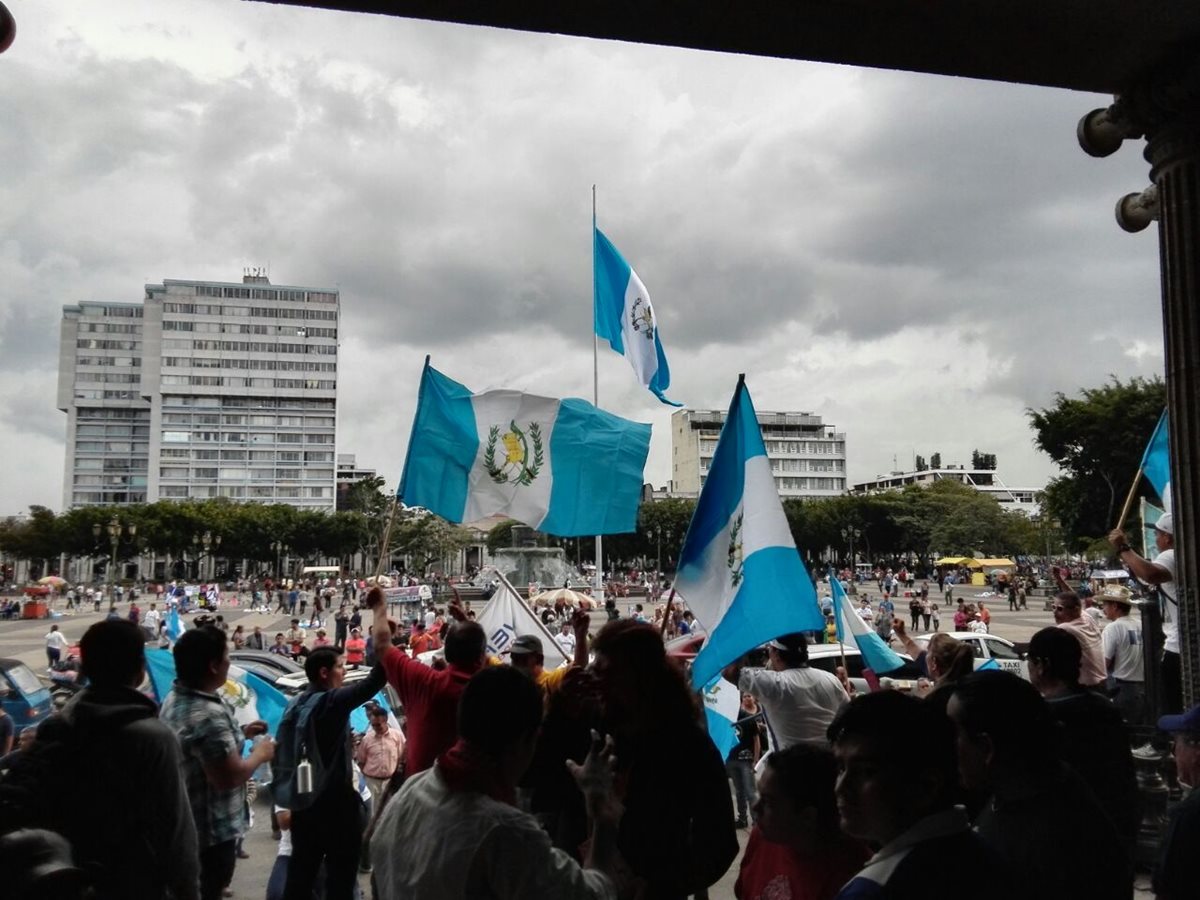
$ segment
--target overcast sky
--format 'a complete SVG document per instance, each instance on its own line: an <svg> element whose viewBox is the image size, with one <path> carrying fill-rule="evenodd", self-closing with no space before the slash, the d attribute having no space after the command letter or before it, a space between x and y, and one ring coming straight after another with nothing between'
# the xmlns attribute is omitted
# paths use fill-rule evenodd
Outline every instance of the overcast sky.
<svg viewBox="0 0 1200 900"><path fill-rule="evenodd" d="M0 516L36 503L61 508L65 417L55 406L61 306L82 301L140 301L144 284L168 278L239 281L244 266L269 266L273 283L339 288L342 300L338 446L395 484L403 461L423 356L475 391L505 386L558 396L592 396L590 186L598 185L599 223L651 290L673 378L668 395L695 408L725 408L741 371L758 409L811 411L847 433L850 479L861 481L939 450L945 463L968 462L973 448L998 454L1000 475L1012 486L1042 487L1053 466L1033 448L1025 410L1116 376L1161 374L1163 364L1156 229L1128 236L1113 222L1114 201L1149 184L1140 144L1093 161L1075 143L1077 119L1111 98L1064 91L550 36L241 2L5 1L19 22L17 40L0 62ZM600 405L655 427L646 480L662 486L670 478L670 411L637 385L625 360L601 350Z"/></svg>

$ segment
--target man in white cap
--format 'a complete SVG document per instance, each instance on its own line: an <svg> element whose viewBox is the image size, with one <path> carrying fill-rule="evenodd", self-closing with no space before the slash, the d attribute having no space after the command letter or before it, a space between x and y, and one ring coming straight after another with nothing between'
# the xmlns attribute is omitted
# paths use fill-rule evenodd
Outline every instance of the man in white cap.
<svg viewBox="0 0 1200 900"><path fill-rule="evenodd" d="M1139 581L1158 588L1162 601L1164 643L1161 668L1163 711L1168 714L1182 712L1182 681L1180 655L1179 621L1175 577L1175 553L1172 515L1166 512L1155 524L1155 541L1158 553L1152 561L1140 556L1131 548L1123 531L1115 528L1107 537L1116 550L1121 561Z"/></svg>
<svg viewBox="0 0 1200 900"><path fill-rule="evenodd" d="M836 675L809 666L807 640L803 633L781 635L768 643L768 668L743 668L743 660L737 661L724 669L725 678L736 684L742 692L752 694L765 710L769 725L780 749L801 743L828 746L827 730L840 709L850 698Z"/></svg>
<svg viewBox="0 0 1200 900"><path fill-rule="evenodd" d="M1130 617L1131 605L1130 590L1119 586L1109 586L1096 597L1101 602L1104 615L1109 621L1102 634L1102 645L1106 668L1111 681L1110 697L1128 725L1141 725L1145 723L1145 703L1143 645L1140 623Z"/></svg>

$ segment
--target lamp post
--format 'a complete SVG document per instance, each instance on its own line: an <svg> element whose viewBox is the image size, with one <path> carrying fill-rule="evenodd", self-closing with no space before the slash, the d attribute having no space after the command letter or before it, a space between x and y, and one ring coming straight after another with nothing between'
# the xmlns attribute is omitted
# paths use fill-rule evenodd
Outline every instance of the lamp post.
<svg viewBox="0 0 1200 900"><path fill-rule="evenodd" d="M279 581L281 565L281 557L284 547L281 541L277 540L270 545L275 555L276 566L274 570L275 580Z"/></svg>
<svg viewBox="0 0 1200 900"><path fill-rule="evenodd" d="M214 536L210 530L206 530L202 535L193 535L192 541L197 557L197 571L196 576L198 580L202 577L200 561L206 556L211 557L211 551L215 549L219 548L222 539L220 534ZM213 564L209 564L211 569Z"/></svg>
<svg viewBox="0 0 1200 900"><path fill-rule="evenodd" d="M93 524L92 532L98 542L103 531L106 531L109 537L111 548L107 577L108 592L111 603L115 597L115 572L117 564L117 554L120 541L124 533L131 541L136 535L137 527L135 523L123 524L115 513L108 523L103 527L98 523Z"/></svg>
<svg viewBox="0 0 1200 900"><path fill-rule="evenodd" d="M849 544L851 565L850 569L851 573L850 583L851 589L851 593L856 593L857 575L856 562L854 546L855 540L862 536L862 530L853 526L846 526L841 529L841 535Z"/></svg>

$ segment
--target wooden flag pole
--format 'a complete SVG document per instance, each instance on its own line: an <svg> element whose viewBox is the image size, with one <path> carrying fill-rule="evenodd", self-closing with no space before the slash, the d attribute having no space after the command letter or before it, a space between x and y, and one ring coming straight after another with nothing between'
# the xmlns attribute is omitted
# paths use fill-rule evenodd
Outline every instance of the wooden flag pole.
<svg viewBox="0 0 1200 900"><path fill-rule="evenodd" d="M391 534L399 502L398 495L394 495L379 550L379 557L374 577L373 586L379 586L379 579L386 561L389 557L388 548Z"/></svg>
<svg viewBox="0 0 1200 900"><path fill-rule="evenodd" d="M1139 485L1144 472L1143 467L1139 465L1139 467L1124 503L1118 520L1115 526L1116 529L1122 529L1132 506Z"/></svg>
<svg viewBox="0 0 1200 900"><path fill-rule="evenodd" d="M661 635L665 638L670 619L675 591L674 584L669 594L665 612L661 631Z"/></svg>

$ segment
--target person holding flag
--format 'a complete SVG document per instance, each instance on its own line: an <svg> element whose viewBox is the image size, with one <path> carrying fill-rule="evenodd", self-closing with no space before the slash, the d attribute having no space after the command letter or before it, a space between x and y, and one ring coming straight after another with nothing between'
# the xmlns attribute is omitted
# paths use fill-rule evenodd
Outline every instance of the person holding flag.
<svg viewBox="0 0 1200 900"><path fill-rule="evenodd" d="M807 636L801 632L779 636L768 643L768 668L744 668L739 660L725 668L724 677L755 698L762 705L779 749L802 743L825 746L827 731L841 707L849 700L849 695L839 679L831 673L808 666Z"/></svg>
<svg viewBox="0 0 1200 900"><path fill-rule="evenodd" d="M1179 610L1176 592L1174 535L1173 516L1168 512L1161 516L1153 527L1158 554L1151 560L1146 559L1131 548L1123 529L1114 529L1108 536L1122 563L1140 582L1157 588L1162 600L1163 630L1164 637L1161 667L1163 712L1168 715L1182 712L1183 704L1179 625Z"/></svg>

